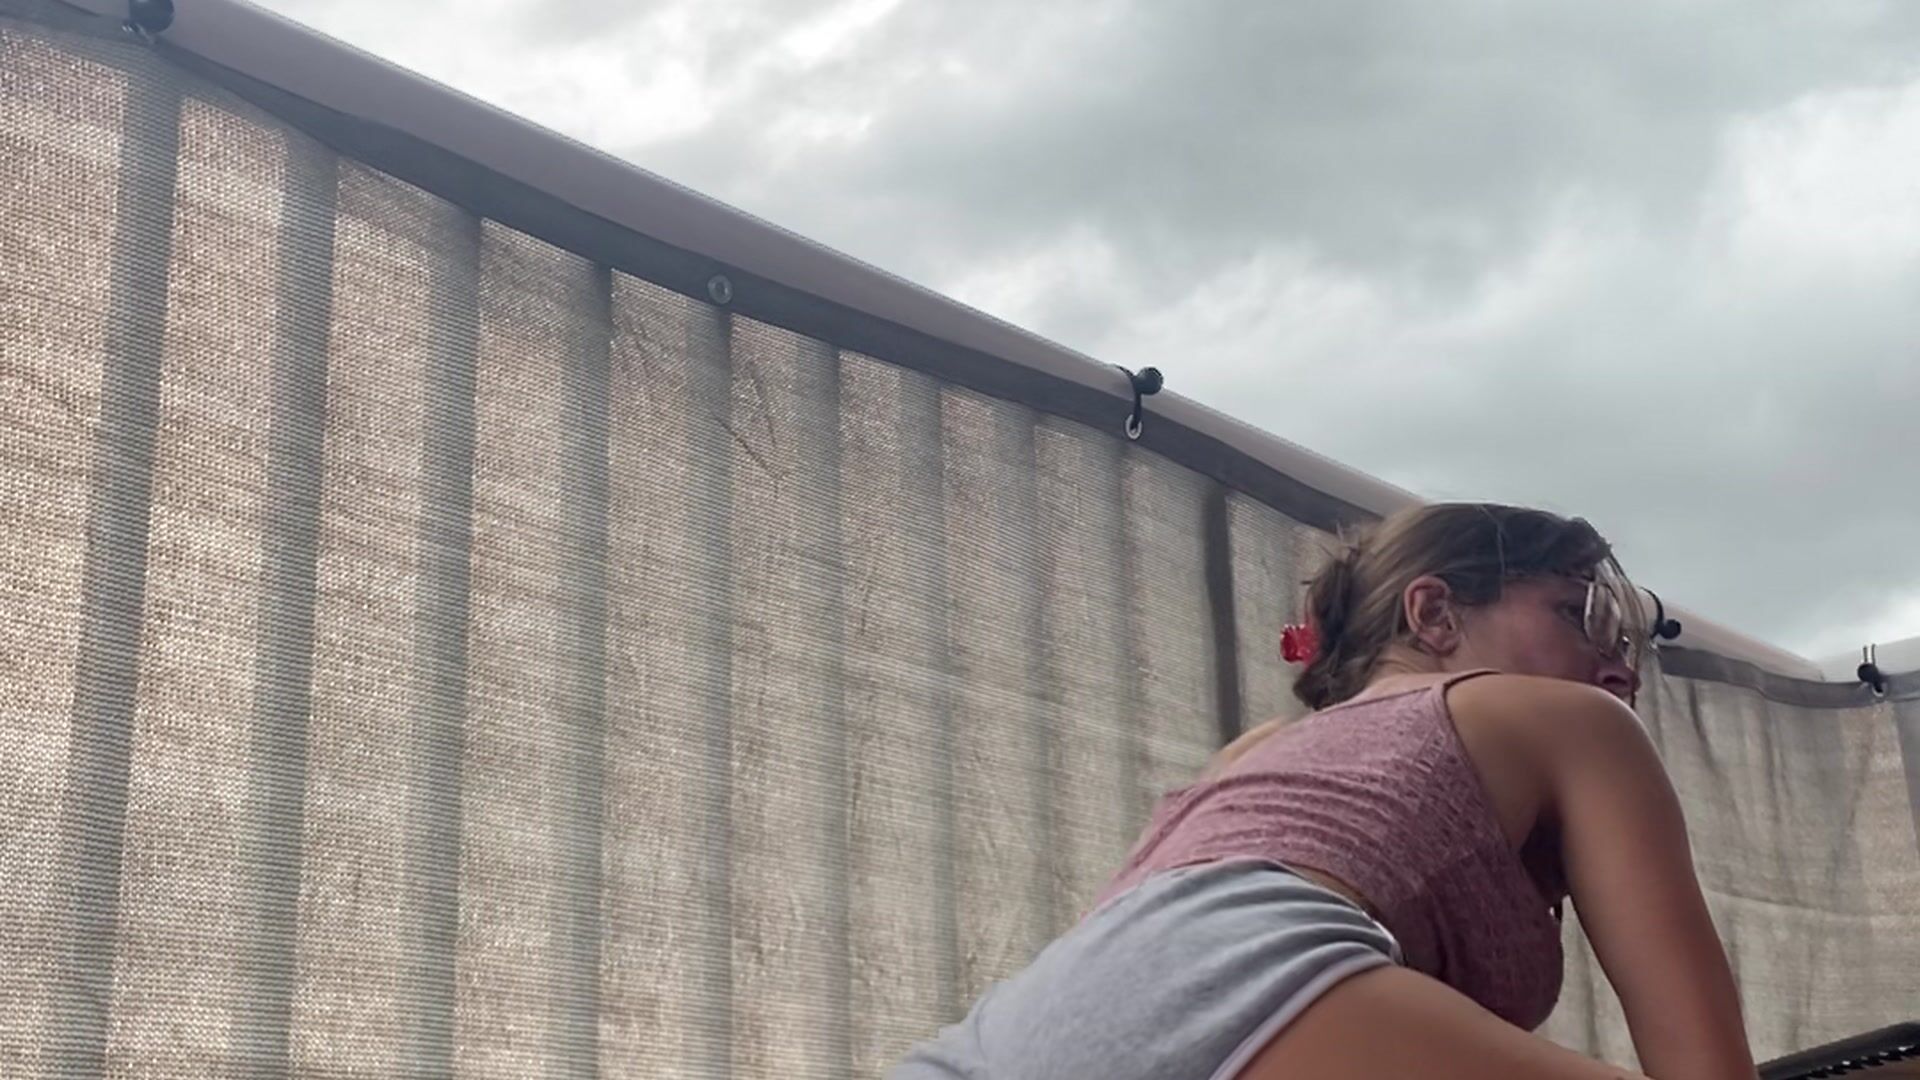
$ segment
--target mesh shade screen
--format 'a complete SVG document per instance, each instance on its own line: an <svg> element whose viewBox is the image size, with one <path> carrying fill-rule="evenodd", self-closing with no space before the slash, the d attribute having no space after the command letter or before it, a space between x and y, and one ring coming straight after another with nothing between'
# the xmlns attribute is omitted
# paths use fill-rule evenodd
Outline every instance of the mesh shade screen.
<svg viewBox="0 0 1920 1080"><path fill-rule="evenodd" d="M1219 732L1200 519L1215 484L1108 435L744 318L573 256L354 163L144 52L15 20L2 23L7 430L3 450L7 786L0 1056L9 1075L813 1076L871 1075L1065 927L1120 859L1152 797L1202 764Z"/></svg>

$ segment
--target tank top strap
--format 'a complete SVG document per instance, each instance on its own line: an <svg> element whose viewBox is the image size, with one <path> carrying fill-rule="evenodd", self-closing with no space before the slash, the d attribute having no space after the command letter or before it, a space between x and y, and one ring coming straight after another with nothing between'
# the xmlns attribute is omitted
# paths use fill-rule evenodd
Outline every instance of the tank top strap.
<svg viewBox="0 0 1920 1080"><path fill-rule="evenodd" d="M1490 668L1476 668L1458 672L1452 673L1439 680L1433 688L1443 693L1451 687L1474 678L1490 674L1503 674L1498 669Z"/></svg>

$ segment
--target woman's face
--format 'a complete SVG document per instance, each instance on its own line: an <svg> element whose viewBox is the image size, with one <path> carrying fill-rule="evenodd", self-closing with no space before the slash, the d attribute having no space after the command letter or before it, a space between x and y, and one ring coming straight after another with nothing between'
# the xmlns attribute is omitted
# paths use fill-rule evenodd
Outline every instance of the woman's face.
<svg viewBox="0 0 1920 1080"><path fill-rule="evenodd" d="M1588 583L1570 578L1544 577L1509 582L1497 602L1462 612L1463 641L1459 660L1508 672L1566 679L1597 685L1629 703L1639 687L1638 675L1630 665L1631 656L1617 645L1617 629L1600 628L1598 634L1614 633L1616 641L1604 644L1591 639L1588 630Z"/></svg>

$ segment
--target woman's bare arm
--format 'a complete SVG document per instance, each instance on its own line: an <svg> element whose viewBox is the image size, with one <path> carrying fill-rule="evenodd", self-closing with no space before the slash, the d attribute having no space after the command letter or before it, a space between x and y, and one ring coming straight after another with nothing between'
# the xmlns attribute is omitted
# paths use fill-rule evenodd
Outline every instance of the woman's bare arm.
<svg viewBox="0 0 1920 1080"><path fill-rule="evenodd" d="M1530 732L1560 826L1568 888L1582 924L1606 975L1619 995L1643 1071L1656 1080L1752 1080L1757 1075L1733 978L1696 875L1680 803L1655 748L1639 720L1626 705L1595 687L1551 680L1528 680L1524 693L1507 697L1512 706L1531 714L1521 726Z"/></svg>

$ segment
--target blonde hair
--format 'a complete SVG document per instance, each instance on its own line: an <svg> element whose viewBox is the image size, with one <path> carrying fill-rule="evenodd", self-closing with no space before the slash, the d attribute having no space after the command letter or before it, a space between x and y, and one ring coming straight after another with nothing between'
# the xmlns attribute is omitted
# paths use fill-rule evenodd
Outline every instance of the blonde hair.
<svg viewBox="0 0 1920 1080"><path fill-rule="evenodd" d="M1644 647L1648 621L1637 590L1627 583L1607 540L1587 521L1533 509L1490 503L1441 503L1408 508L1343 537L1323 569L1308 584L1307 611L1320 636L1317 655L1294 681L1293 694L1311 709L1322 709L1352 697L1367 685L1387 647L1410 634L1402 601L1405 588L1418 577L1432 575L1446 582L1458 604L1471 607L1497 602L1508 581L1549 576L1610 578L1626 615L1626 630L1636 654Z"/></svg>

